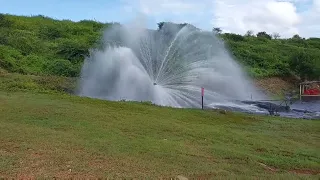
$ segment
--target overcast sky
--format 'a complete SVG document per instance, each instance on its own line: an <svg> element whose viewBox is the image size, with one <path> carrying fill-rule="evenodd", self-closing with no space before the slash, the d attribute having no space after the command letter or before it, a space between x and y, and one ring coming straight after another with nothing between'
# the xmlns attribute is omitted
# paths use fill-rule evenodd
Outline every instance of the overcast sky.
<svg viewBox="0 0 320 180"><path fill-rule="evenodd" d="M59 19L70 19L76 21L84 19L93 19L103 22L114 22L127 23L139 13L145 14L147 18L147 26L150 28L156 28L156 23L162 21L170 21L180 23L188 22L202 29L210 30L214 27L219 27L225 32L230 32L244 34L247 30L251 30L255 32L264 31L271 33L277 32L283 37L290 37L295 34L299 34L304 37L320 37L320 0L221 0L0 0L0 12L21 15L36 15L40 14Z"/></svg>

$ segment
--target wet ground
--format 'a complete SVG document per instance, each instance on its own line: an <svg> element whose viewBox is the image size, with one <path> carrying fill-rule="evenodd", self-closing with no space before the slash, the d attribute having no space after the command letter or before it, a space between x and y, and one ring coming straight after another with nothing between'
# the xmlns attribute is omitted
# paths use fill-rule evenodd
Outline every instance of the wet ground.
<svg viewBox="0 0 320 180"><path fill-rule="evenodd" d="M221 105L217 104L206 106L210 108L215 108L233 111L237 111L254 114L258 114L271 115L286 117L294 118L309 119L319 119L320 121L320 101L305 102L297 101L287 105L286 107L286 104L282 102L278 102L254 101L244 101L240 102L236 102L228 105Z"/></svg>

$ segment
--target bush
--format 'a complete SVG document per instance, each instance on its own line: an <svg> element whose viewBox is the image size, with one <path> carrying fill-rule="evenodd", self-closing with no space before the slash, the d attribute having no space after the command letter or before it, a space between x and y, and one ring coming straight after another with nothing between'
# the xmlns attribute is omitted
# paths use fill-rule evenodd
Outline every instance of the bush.
<svg viewBox="0 0 320 180"><path fill-rule="evenodd" d="M320 59L320 55L319 51L315 52L308 51L304 50L305 51L299 51L292 55L292 56L289 62L291 69L298 75L299 75L302 80L306 80L319 79L320 77L320 62L319 64Z"/></svg>
<svg viewBox="0 0 320 180"><path fill-rule="evenodd" d="M39 32L39 37L45 40L54 40L59 38L63 38L66 37L64 33L64 31L60 24L52 23L54 24L47 24L49 25L44 24L40 25Z"/></svg>
<svg viewBox="0 0 320 180"><path fill-rule="evenodd" d="M53 59L55 60L49 61L46 65L45 70L47 73L48 74L52 75L65 76L74 77L78 75L77 69L74 66L70 61L62 59Z"/></svg>
<svg viewBox="0 0 320 180"><path fill-rule="evenodd" d="M13 23L14 22L10 21L7 15L3 14L0 13L0 27L4 28L8 28L12 27Z"/></svg>
<svg viewBox="0 0 320 180"><path fill-rule="evenodd" d="M241 41L245 41L245 37L237 34L227 33L224 34L225 39L235 41L233 42Z"/></svg>
<svg viewBox="0 0 320 180"><path fill-rule="evenodd" d="M0 67L9 71L10 72L15 72L24 73L24 71L20 66L19 62L23 57L21 53L17 50L13 48L8 46L0 45Z"/></svg>
<svg viewBox="0 0 320 180"><path fill-rule="evenodd" d="M32 53L41 53L45 51L44 48L44 46L41 40L31 32L24 30L13 30L12 32L11 30L8 36L8 45L18 50L24 55L28 55Z"/></svg>
<svg viewBox="0 0 320 180"><path fill-rule="evenodd" d="M0 45L8 45L9 40L8 36L9 36L10 29L8 28L0 28Z"/></svg>
<svg viewBox="0 0 320 180"><path fill-rule="evenodd" d="M45 68L46 58L38 55L32 54L31 55L25 56L23 58L20 63L22 67L25 71L25 72L29 74L40 75L45 73L44 66Z"/></svg>
<svg viewBox="0 0 320 180"><path fill-rule="evenodd" d="M80 39L72 39L74 40L68 39L60 39L56 48L56 54L60 56L60 58L69 60L70 61L74 63L76 63L84 59L85 56L89 55L89 48L88 44L85 40L78 38Z"/></svg>

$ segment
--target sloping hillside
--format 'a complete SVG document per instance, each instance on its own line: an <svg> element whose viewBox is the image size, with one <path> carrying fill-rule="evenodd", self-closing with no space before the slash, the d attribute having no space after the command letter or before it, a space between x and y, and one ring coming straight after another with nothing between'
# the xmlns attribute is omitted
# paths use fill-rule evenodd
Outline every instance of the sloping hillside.
<svg viewBox="0 0 320 180"><path fill-rule="evenodd" d="M104 28L108 28L112 23L103 24L99 22L85 20L78 22L74 22L67 20L60 21L39 15L31 17L19 16L0 14L0 67L12 72L37 75L49 75L70 76L75 77L79 76L80 69L84 58L88 53L89 49L99 45L98 41ZM305 39L297 35L289 39L284 39L274 38L265 32L257 32L256 35L250 33L244 36L233 34L220 34L221 38L224 39L231 53L245 68L249 75L258 78L280 76L290 76L295 75L310 79L316 79L320 77L320 38L313 38ZM182 23L181 27L185 26Z"/></svg>

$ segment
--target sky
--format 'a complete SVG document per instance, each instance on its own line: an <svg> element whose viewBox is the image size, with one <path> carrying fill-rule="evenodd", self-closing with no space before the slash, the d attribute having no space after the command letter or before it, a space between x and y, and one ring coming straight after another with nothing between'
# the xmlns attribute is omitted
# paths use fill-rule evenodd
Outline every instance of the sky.
<svg viewBox="0 0 320 180"><path fill-rule="evenodd" d="M69 19L75 21L86 19L95 20L102 22L113 22L128 23L139 15L144 15L146 20L145 23L148 28L156 28L158 22L165 21L169 21L177 23L190 23L204 30L212 30L213 27L219 27L225 32L244 34L249 30L255 33L265 31L270 34L274 33L278 33L283 37L291 37L295 34L305 37L320 37L320 0L221 0L0 0L0 13L6 13L20 15L43 15L58 19Z"/></svg>

